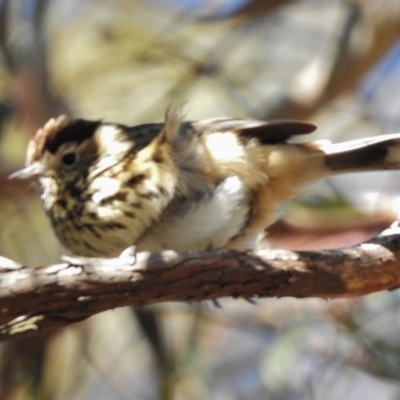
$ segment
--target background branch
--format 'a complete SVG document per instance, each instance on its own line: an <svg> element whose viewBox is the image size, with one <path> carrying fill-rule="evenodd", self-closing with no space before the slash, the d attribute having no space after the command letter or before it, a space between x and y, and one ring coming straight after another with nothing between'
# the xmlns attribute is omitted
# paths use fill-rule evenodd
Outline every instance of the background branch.
<svg viewBox="0 0 400 400"><path fill-rule="evenodd" d="M316 57L301 71L294 78L290 90L265 113L264 118L282 118L307 119L312 117L316 110L322 107L339 96L349 92L358 84L360 80L390 49L398 40L400 33L400 7L394 1L390 1L390 7L386 8L374 6L373 2L367 1L350 0L347 4L347 11L336 41L332 43L331 58L326 54Z"/></svg>

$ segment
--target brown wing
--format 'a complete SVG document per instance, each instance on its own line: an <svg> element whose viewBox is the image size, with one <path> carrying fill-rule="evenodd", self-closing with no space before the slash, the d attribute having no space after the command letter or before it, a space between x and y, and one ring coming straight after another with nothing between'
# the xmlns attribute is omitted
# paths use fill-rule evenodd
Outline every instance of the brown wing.
<svg viewBox="0 0 400 400"><path fill-rule="evenodd" d="M282 120L262 121L249 119L231 118L218 118L216 119L212 119L193 122L191 123L195 129L201 130L209 133L214 132L235 131L244 137L252 138L256 138L261 142L265 144L273 144L282 143L294 136L299 135L308 134L316 130L317 127L311 123L293 120Z"/></svg>
<svg viewBox="0 0 400 400"><path fill-rule="evenodd" d="M313 124L306 122L290 120L282 120L280 121L273 121L264 123L257 126L247 127L242 128L240 134L246 137L252 137L256 138L265 144L273 144L285 142L293 136L307 134L311 133L318 128Z"/></svg>

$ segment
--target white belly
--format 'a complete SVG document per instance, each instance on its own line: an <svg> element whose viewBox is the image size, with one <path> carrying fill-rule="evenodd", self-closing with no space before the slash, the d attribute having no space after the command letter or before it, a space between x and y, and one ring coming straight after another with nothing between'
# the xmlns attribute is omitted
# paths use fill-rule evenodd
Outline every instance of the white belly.
<svg viewBox="0 0 400 400"><path fill-rule="evenodd" d="M195 249L200 250L223 248L230 240L241 232L249 217L249 196L243 183L239 178L234 176L226 179L218 185L212 194L205 196L191 205L184 208L164 217L161 223L151 229L137 244L136 251L157 251L169 249L178 251Z"/></svg>

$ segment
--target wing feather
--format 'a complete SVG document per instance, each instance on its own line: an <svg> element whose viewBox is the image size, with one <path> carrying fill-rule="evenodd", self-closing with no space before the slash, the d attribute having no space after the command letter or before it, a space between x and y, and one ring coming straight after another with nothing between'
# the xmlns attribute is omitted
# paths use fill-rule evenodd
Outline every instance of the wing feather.
<svg viewBox="0 0 400 400"><path fill-rule="evenodd" d="M249 138L257 138L261 143L268 144L272 144L283 143L292 137L298 135L308 134L316 130L317 127L312 123L294 120L278 120L264 121L242 118L216 118L191 123L194 128L209 133L214 132L235 131L241 136Z"/></svg>

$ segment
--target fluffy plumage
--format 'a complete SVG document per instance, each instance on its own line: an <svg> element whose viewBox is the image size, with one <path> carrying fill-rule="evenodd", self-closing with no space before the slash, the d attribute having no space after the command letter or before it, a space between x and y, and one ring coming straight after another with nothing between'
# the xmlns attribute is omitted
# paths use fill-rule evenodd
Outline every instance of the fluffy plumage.
<svg viewBox="0 0 400 400"><path fill-rule="evenodd" d="M292 136L311 133L316 127L312 124L295 121L281 121L267 122L248 119L221 118L185 123L178 108L172 108L167 112L165 124L147 124L131 127L99 121L71 120L63 116L49 121L33 138L28 148L26 168L13 175L24 178L35 177L39 183L43 205L60 240L72 253L83 256L117 256L127 247L135 245L138 251L147 251L223 248L254 248L264 229L273 222L277 206L282 202L294 197L303 184L337 173L353 171L395 169L400 167L400 135L390 135L335 145L317 142L291 144L287 142Z"/></svg>

